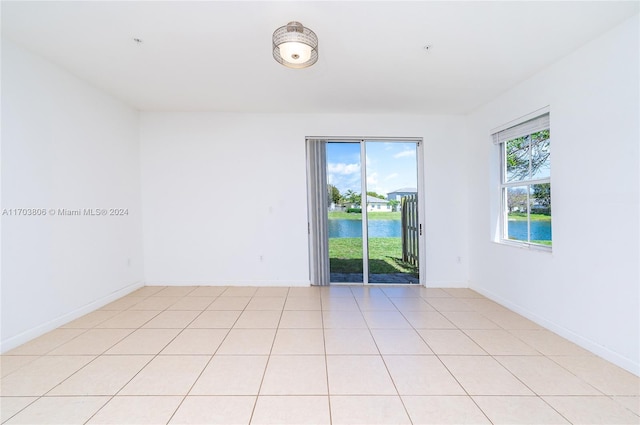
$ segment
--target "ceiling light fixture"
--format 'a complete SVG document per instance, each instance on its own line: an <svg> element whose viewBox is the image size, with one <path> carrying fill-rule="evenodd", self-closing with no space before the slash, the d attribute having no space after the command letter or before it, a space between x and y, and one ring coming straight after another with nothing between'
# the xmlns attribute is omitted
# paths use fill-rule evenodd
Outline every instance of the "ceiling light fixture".
<svg viewBox="0 0 640 425"><path fill-rule="evenodd" d="M273 56L276 61L285 66L290 68L299 69L309 67L318 61L318 39L315 33L311 30L304 27L300 22L292 21L285 25L275 30L272 37L273 45Z"/></svg>

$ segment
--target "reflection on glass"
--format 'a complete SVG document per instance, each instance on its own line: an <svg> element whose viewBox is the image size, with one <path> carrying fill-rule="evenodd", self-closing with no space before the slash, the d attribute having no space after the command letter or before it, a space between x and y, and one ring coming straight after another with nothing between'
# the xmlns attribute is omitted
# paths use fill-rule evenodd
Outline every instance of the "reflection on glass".
<svg viewBox="0 0 640 425"><path fill-rule="evenodd" d="M347 282L358 283L363 283L363 246L361 200L361 158L360 143L328 142L327 147L327 178L328 198L328 223L330 274L330 282L343 283Z"/></svg>

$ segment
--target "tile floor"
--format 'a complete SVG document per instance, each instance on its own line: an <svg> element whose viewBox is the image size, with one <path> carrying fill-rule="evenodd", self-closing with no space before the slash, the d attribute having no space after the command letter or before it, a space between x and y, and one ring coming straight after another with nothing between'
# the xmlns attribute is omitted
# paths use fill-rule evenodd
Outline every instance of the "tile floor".
<svg viewBox="0 0 640 425"><path fill-rule="evenodd" d="M391 286L381 287L337 286L326 288L184 287L145 287L1 356L1 423L14 424L396 424L640 424L640 379L470 290Z"/></svg>

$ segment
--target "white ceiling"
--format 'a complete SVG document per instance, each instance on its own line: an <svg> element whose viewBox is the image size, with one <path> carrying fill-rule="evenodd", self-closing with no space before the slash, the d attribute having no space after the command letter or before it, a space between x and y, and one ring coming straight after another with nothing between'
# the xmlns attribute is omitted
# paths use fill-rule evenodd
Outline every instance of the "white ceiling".
<svg viewBox="0 0 640 425"><path fill-rule="evenodd" d="M2 1L2 36L44 57L141 110L196 111L379 113L466 113L485 103L639 11L639 2L462 2L340 1L336 2L210 1L70 1L20 2ZM319 36L319 62L309 69L288 70L271 57L271 33L291 20L299 20ZM132 39L136 37L144 40L139 46ZM427 53L422 47L428 44L433 46Z"/></svg>

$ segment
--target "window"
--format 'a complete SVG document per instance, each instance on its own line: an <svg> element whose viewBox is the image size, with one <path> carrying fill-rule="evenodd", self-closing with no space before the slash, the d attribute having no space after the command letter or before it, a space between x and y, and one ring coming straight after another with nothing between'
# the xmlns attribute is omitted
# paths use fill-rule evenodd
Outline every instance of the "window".
<svg viewBox="0 0 640 425"><path fill-rule="evenodd" d="M493 134L494 142L500 145L501 165L501 180L502 224L501 241L552 248L551 216L551 192L550 171L551 157L549 115L548 113Z"/></svg>

